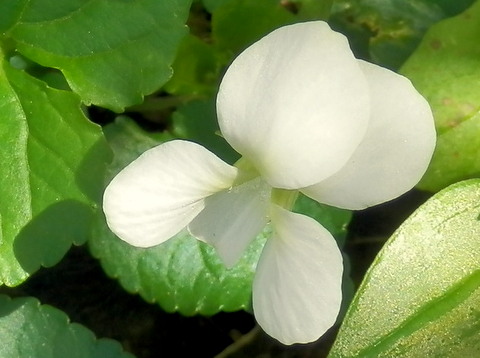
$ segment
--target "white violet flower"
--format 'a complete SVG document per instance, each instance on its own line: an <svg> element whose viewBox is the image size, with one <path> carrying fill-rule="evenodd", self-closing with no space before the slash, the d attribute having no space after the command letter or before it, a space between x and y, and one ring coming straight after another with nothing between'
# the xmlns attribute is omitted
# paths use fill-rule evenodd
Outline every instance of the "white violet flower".
<svg viewBox="0 0 480 358"><path fill-rule="evenodd" d="M341 304L342 256L332 235L312 218L291 212L297 193L301 192L319 202L347 209L361 209L393 199L413 187L423 175L431 158L435 144L435 130L430 106L407 79L386 69L354 58L345 36L331 30L325 22L315 21L286 26L274 31L249 47L234 60L222 80L217 99L217 114L222 135L242 157L236 164L229 165L200 145L185 140L173 140L148 150L116 176L106 189L103 204L109 227L123 240L137 247L148 247L161 244L187 227L193 236L214 246L227 266L235 264L249 244L270 220L274 232L264 247L257 266L253 287L253 309L257 321L266 332L284 344L314 341L334 324Z"/></svg>

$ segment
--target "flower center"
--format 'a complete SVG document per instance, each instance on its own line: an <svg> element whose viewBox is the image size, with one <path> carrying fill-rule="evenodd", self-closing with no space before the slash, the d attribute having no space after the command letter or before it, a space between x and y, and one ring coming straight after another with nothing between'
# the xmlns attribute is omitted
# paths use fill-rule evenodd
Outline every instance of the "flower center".
<svg viewBox="0 0 480 358"><path fill-rule="evenodd" d="M290 211L291 211L298 196L299 192L298 190L292 190L273 188L272 191L271 195L271 199L272 203L274 203Z"/></svg>
<svg viewBox="0 0 480 358"><path fill-rule="evenodd" d="M242 157L233 165L240 170L238 170L238 175L234 182L232 186L237 186L260 176L260 174L252 164L247 160L243 157Z"/></svg>
<svg viewBox="0 0 480 358"><path fill-rule="evenodd" d="M238 175L233 184L232 187L235 187L252 180L260 176L260 174L252 164L247 160L243 156L233 165L239 169ZM291 190L275 188L272 188L271 195L271 202L280 206L288 210L291 210L298 196L299 192L298 190Z"/></svg>

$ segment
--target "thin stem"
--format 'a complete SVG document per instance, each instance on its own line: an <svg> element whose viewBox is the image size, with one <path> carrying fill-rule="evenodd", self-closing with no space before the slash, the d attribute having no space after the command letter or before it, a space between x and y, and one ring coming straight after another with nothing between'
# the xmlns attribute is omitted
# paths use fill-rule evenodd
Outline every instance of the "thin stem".
<svg viewBox="0 0 480 358"><path fill-rule="evenodd" d="M213 358L226 358L239 351L244 347L251 343L261 331L260 327L257 325L251 330L247 334L243 335L226 348L220 353Z"/></svg>
<svg viewBox="0 0 480 358"><path fill-rule="evenodd" d="M247 160L243 157L242 157L236 162L235 162L234 166L239 169L239 174L236 179L234 185L234 186L242 184L259 176L260 175L254 166Z"/></svg>

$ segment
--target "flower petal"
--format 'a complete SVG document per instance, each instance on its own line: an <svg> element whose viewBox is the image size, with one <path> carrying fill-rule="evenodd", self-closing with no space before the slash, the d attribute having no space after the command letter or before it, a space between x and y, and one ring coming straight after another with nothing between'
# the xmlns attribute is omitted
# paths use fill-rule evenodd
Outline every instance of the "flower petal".
<svg viewBox="0 0 480 358"><path fill-rule="evenodd" d="M132 245L140 247L148 247L162 243L182 230L204 207L204 198L208 196L231 186L237 174L237 169L227 164L203 147L192 142L177 140L159 145L147 151L124 169L114 178L105 191L103 205L109 227L119 237Z"/></svg>
<svg viewBox="0 0 480 358"><path fill-rule="evenodd" d="M421 179L427 168L433 153L436 138L433 117L428 103L415 89L408 79L391 71L360 60L361 66L369 80L372 105L372 116L364 140L344 168L329 178L315 185L301 190L305 194L320 202L347 209L361 209L387 201L397 197L410 189Z"/></svg>
<svg viewBox="0 0 480 358"><path fill-rule="evenodd" d="M249 244L262 230L267 222L267 213L270 202L270 195L271 187L260 178L256 178L226 191L221 192L211 196L205 200L205 208L190 224L188 228L192 235L214 246L227 267L232 267L242 255Z"/></svg>
<svg viewBox="0 0 480 358"><path fill-rule="evenodd" d="M340 307L342 297L341 288L343 268L341 254L331 234L316 221L306 216L290 212L275 205L272 209L272 223L274 230L274 236L267 241L258 264L253 289L253 306L256 319L262 328L270 335L285 344L304 343L316 340L335 323Z"/></svg>
<svg viewBox="0 0 480 358"><path fill-rule="evenodd" d="M222 134L232 147L253 163L256 168L270 185L277 188L296 189L314 184L336 172L344 165L362 139L366 129L369 116L368 86L365 77L352 53L344 36L331 30L325 22L317 21L295 24L277 29L248 48L236 58L227 71L221 83L217 99L217 111Z"/></svg>

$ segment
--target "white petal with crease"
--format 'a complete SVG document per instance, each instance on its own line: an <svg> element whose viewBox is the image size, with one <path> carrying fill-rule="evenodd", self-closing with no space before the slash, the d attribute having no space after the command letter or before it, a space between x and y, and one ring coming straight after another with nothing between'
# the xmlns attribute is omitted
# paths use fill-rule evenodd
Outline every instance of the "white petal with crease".
<svg viewBox="0 0 480 358"><path fill-rule="evenodd" d="M109 227L119 237L132 245L140 247L148 247L162 243L183 229L204 207L204 198L231 186L237 174L237 169L227 164L205 148L192 142L176 140L159 145L147 151L118 174L108 186L105 192L103 206Z"/></svg>
<svg viewBox="0 0 480 358"><path fill-rule="evenodd" d="M313 184L331 175L343 166L360 142L366 130L369 116L369 103L367 82L343 35L332 31L325 22L317 21L286 26L276 30L248 48L236 58L227 71L221 83L217 99L217 110L221 132L230 145L250 161L270 185L279 188L296 189Z"/></svg>
<svg viewBox="0 0 480 358"><path fill-rule="evenodd" d="M343 268L341 254L332 235L316 221L303 215L293 213L274 205L272 209L272 224L274 231L273 237L266 243L258 264L253 289L253 306L256 318L261 327L270 335L285 344L304 343L316 340L335 323L342 299L341 287Z"/></svg>
<svg viewBox="0 0 480 358"><path fill-rule="evenodd" d="M427 102L415 89L408 79L381 67L363 61L359 61L369 81L372 104L370 124L364 139L348 163L338 172L329 178L315 185L301 190L305 194L320 202L348 209L361 209L393 199L412 188L421 178L426 171L434 150L436 137L432 113Z"/></svg>
<svg viewBox="0 0 480 358"><path fill-rule="evenodd" d="M188 227L193 236L214 246L227 267L232 267L242 255L251 241L260 233L267 223L267 213L270 202L270 194L271 188L260 178L256 178L233 188L213 195L205 200L205 208L192 222Z"/></svg>

